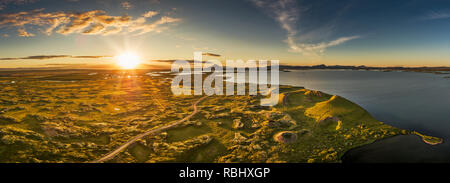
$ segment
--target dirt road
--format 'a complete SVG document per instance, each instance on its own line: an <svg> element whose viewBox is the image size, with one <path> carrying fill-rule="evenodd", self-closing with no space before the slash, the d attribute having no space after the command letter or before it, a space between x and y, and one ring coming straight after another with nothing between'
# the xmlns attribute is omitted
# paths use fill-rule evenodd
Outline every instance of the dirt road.
<svg viewBox="0 0 450 183"><path fill-rule="evenodd" d="M138 140L150 135L163 131L178 125L188 120L192 117L197 113L198 113L197 104L199 103L208 97L209 96L205 96L193 103L193 107L194 111L191 114L180 120L169 124L165 126L159 127L138 135L134 137L114 150L102 157L89 163L99 163L110 160L123 151L129 146L134 143Z"/></svg>

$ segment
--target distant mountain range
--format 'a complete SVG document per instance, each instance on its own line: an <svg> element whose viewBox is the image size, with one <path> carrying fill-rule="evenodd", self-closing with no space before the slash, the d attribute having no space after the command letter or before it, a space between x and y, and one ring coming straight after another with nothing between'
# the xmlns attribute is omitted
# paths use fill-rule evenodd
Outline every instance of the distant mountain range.
<svg viewBox="0 0 450 183"><path fill-rule="evenodd" d="M284 71L291 70L298 70L319 69L336 69L357 70L380 70L388 72L389 71L407 71L426 72L450 71L450 67L443 67L445 66L439 67L400 67L402 66L394 67L372 67L363 65L357 66L335 65L330 65L320 64L322 65L306 66L280 65L279 69ZM154 60L158 62L172 63L176 60ZM190 60L186 60L191 64L192 64L196 61ZM207 63L207 60L202 62ZM224 69L227 66L223 66Z"/></svg>
<svg viewBox="0 0 450 183"><path fill-rule="evenodd" d="M402 66L394 67L374 67L361 65L361 66L332 65L326 65L322 64L320 65L307 66L283 65L279 66L280 71L289 72L289 70L311 70L315 69L344 70L375 70L387 72L394 71L424 72L434 73L439 74L450 74L450 67L444 67L446 66L438 67L400 67ZM4 68L0 68L0 71L13 71L36 70L68 70L75 69L77 70L82 69L109 70L113 69L114 70L120 69L116 65L112 64L94 65L86 64L50 64L42 67ZM176 60L153 60L153 64L147 64L143 63L138 69L163 70L170 70L170 64ZM196 61L190 60L187 61L192 64ZM221 68L225 69L228 67L224 66ZM213 65L212 67L217 65ZM270 67L267 68L270 69Z"/></svg>
<svg viewBox="0 0 450 183"><path fill-rule="evenodd" d="M284 65L280 65L280 70L298 70L319 69L336 69L357 70L380 70L388 72L389 71L405 71L426 72L433 72L446 71L450 71L450 67L371 67L362 65L360 66L353 66L335 65L329 66L322 64L321 65L307 66L298 66Z"/></svg>

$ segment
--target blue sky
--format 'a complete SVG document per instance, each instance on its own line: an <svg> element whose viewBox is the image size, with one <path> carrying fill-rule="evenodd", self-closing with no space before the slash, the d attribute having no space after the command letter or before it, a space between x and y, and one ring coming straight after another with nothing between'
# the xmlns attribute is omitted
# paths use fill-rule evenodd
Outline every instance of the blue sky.
<svg viewBox="0 0 450 183"><path fill-rule="evenodd" d="M328 64L386 66L450 66L450 1L442 0L280 0L274 0L150 0L62 0L58 1L42 0L1 0L0 5L0 67L15 67L44 66L48 64L106 64L115 62L110 56L118 55L122 52L131 51L138 53L142 59L147 61L163 59L192 59L194 50L223 55L219 59L278 59L283 64L301 65Z"/></svg>

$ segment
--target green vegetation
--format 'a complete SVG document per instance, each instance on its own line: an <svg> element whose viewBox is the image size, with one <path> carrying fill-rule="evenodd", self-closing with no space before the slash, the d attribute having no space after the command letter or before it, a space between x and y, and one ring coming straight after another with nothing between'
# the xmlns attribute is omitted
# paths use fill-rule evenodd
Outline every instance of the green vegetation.
<svg viewBox="0 0 450 183"><path fill-rule="evenodd" d="M144 74L149 71L138 70L134 71L56 71L4 72L1 77L0 94L0 162L87 162L98 159L126 142L130 139L149 130L165 126L175 121L182 119L193 112L192 104L203 96L172 96L170 89L170 78L174 76L166 73L150 76ZM210 96L197 105L199 112L189 120L157 134L147 136L137 141L108 162L266 162L270 163L285 162L340 162L340 156L349 149L387 137L403 134L417 134L430 144L438 144L441 139L391 127L376 120L367 112L357 105L343 98L298 87L281 86L280 91L280 104L274 107L263 107L259 105L262 96Z"/></svg>
<svg viewBox="0 0 450 183"><path fill-rule="evenodd" d="M443 139L435 137L425 135L421 134L418 132L414 131L413 134L420 136L424 142L428 144L433 145L441 144L443 141Z"/></svg>
<svg viewBox="0 0 450 183"><path fill-rule="evenodd" d="M277 107L282 111L290 115L298 124L294 129L300 130L303 134L295 144L291 144L287 147L285 147L287 152L282 155L287 161L312 162L339 162L342 155L348 150L352 148L373 142L379 139L401 134L401 130L386 125L376 120L366 111L357 105L339 96L333 96L317 91L312 91L304 89L290 94L286 104L282 107ZM295 154L288 152L299 152L302 156L295 156Z"/></svg>

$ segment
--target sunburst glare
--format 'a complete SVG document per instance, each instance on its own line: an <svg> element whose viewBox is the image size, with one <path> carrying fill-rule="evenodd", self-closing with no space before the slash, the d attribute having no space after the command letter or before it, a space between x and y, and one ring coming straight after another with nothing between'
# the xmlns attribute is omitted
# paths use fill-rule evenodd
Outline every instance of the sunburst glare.
<svg viewBox="0 0 450 183"><path fill-rule="evenodd" d="M123 53L120 55L116 56L117 64L118 65L124 69L135 69L141 62L141 61L138 55L134 53L130 52L125 52L127 53Z"/></svg>

